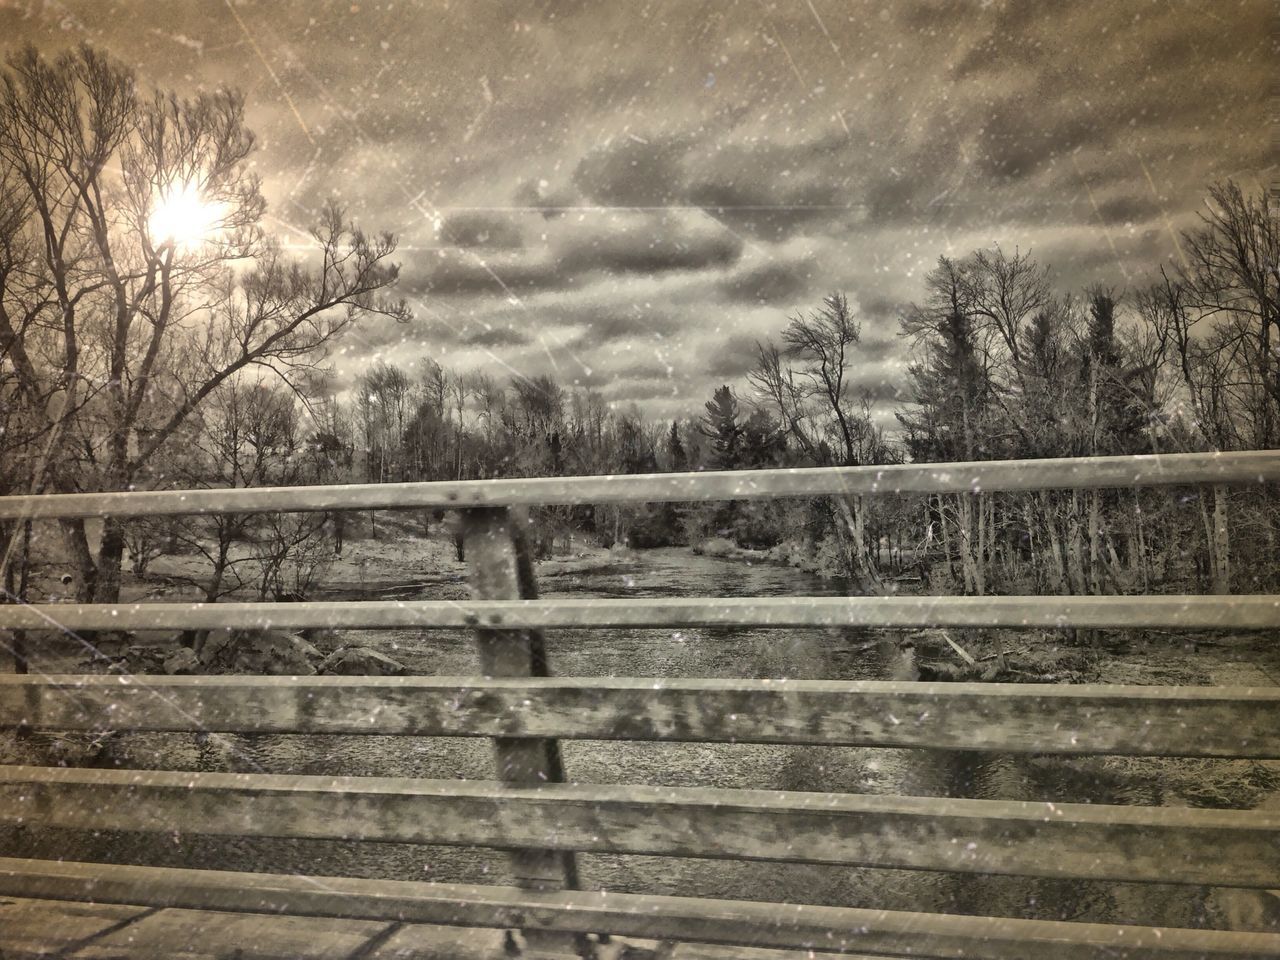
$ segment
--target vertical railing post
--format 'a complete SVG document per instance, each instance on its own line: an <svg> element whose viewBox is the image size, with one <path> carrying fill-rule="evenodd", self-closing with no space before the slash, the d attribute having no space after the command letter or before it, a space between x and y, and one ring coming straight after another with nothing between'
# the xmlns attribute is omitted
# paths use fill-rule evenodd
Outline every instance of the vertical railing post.
<svg viewBox="0 0 1280 960"><path fill-rule="evenodd" d="M462 511L464 546L472 594L475 599L534 599L538 595L521 516L515 518L507 508L473 508ZM505 629L495 625L478 625L475 630L482 674L488 677L548 676L544 637L537 630ZM565 781L558 741L551 739L494 737L494 747L498 776L503 782L515 785L541 784ZM571 852L540 849L518 849L511 852L511 864L516 883L525 888L539 891L577 888L576 860ZM523 932L529 957L563 958L579 956L579 941L571 934L528 928Z"/></svg>

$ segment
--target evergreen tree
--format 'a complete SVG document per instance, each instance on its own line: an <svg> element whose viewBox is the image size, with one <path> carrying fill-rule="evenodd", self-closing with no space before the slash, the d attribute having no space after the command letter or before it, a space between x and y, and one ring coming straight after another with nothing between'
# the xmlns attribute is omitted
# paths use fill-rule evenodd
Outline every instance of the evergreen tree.
<svg viewBox="0 0 1280 960"><path fill-rule="evenodd" d="M989 417L993 387L979 348L978 329L965 265L942 257L927 279L930 295L924 306L913 306L902 321L903 333L915 341L920 358L908 368L916 410L897 414L906 432L909 450L914 460L971 460L991 457L990 432L985 427Z"/></svg>
<svg viewBox="0 0 1280 960"><path fill-rule="evenodd" d="M785 465L788 453L785 436L776 420L763 408L757 407L746 420L740 432L740 466L746 469L766 469Z"/></svg>
<svg viewBox="0 0 1280 960"><path fill-rule="evenodd" d="M1091 440L1088 453L1115 454L1148 452L1144 435L1147 416L1141 386L1142 367L1129 364L1116 330L1118 302L1111 290L1095 286L1087 292L1088 316L1084 354L1081 360L1082 385L1091 405Z"/></svg>
<svg viewBox="0 0 1280 960"><path fill-rule="evenodd" d="M734 469L740 466L740 446L742 430L738 422L739 410L737 401L730 386L724 384L714 392L713 399L705 404L705 412L698 425L699 431L711 441L711 468L716 469Z"/></svg>
<svg viewBox="0 0 1280 960"><path fill-rule="evenodd" d="M643 422L638 412L623 415L618 419L617 432L618 452L620 472L627 474L637 474L657 472L657 464L653 448L645 432Z"/></svg>
<svg viewBox="0 0 1280 960"><path fill-rule="evenodd" d="M671 472L686 472L689 468L689 459L680 435L678 422L672 420L667 440L667 451Z"/></svg>

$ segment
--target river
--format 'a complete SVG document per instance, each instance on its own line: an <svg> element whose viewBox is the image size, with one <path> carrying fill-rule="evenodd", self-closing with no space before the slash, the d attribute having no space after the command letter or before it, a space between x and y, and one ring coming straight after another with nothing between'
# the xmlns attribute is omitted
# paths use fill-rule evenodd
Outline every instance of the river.
<svg viewBox="0 0 1280 960"><path fill-rule="evenodd" d="M939 751L758 745L571 742L562 746L567 776L573 781L1133 804L1185 803L1187 799L1165 785L1164 773L1227 785L1229 804L1277 806L1280 793L1271 780L1242 803L1229 786L1275 775L1275 766L1228 761L1068 759ZM582 854L579 866L584 887L623 891L1092 921L1192 926L1252 925L1265 898L1206 888L1048 880L805 865ZM914 652L877 631L750 629L558 631L547 636L550 665L555 674L585 676L912 679L915 675ZM503 853L476 849L332 841L259 840L172 835L100 835L27 829L0 833L12 854L227 869L447 881L510 882ZM113 761L125 766L175 769L493 779L488 742L449 738L132 735L113 745ZM758 596L842 594L846 585L775 565L696 556L684 549L642 551L632 563L541 578L543 596L633 597L688 595ZM367 632L359 639L405 664L412 673L458 676L479 673L472 638L466 632L400 631ZM1279 669L1273 645L1246 640L1231 646L1206 645L1193 654L1208 663L1207 682L1228 683ZM431 600L464 597L465 584L448 579L404 588L401 595ZM1138 644L1116 659L1116 675L1124 676L1125 658L1146 663L1164 654L1158 644Z"/></svg>

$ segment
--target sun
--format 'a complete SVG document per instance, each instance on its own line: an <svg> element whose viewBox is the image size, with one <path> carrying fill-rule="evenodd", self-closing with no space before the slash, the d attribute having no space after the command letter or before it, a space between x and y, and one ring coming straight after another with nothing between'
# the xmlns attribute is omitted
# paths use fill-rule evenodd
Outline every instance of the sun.
<svg viewBox="0 0 1280 960"><path fill-rule="evenodd" d="M183 249L191 249L199 246L215 235L225 215L225 204L209 202L202 197L198 188L193 184L175 184L161 195L148 221L148 226L153 242L160 244L170 244Z"/></svg>

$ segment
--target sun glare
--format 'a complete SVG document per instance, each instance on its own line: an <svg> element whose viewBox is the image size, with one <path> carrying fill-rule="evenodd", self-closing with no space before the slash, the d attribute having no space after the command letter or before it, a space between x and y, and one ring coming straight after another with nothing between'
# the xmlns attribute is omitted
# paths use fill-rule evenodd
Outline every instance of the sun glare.
<svg viewBox="0 0 1280 960"><path fill-rule="evenodd" d="M161 196L149 220L149 228L154 243L171 243L180 248L188 249L196 247L213 237L220 225L223 215L223 204L207 202L193 184L175 185Z"/></svg>

